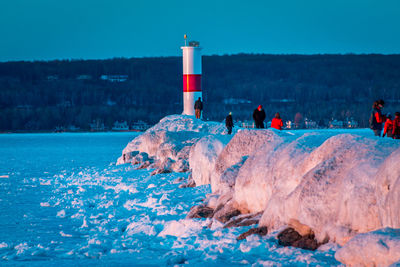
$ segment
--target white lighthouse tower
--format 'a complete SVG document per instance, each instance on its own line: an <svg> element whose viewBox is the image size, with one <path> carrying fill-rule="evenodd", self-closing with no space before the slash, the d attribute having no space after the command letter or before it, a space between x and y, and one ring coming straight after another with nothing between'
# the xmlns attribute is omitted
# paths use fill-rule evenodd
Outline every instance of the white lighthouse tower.
<svg viewBox="0 0 400 267"><path fill-rule="evenodd" d="M185 46L181 47L183 54L183 115L195 115L194 105L195 101L200 97L202 100L201 74L202 76L201 48L199 46L199 42L192 41L186 46L186 34L185 37Z"/></svg>

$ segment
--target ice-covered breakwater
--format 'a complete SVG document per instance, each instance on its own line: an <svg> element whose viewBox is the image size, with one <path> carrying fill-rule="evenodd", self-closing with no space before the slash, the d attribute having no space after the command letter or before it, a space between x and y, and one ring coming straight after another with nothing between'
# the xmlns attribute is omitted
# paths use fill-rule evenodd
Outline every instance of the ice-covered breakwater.
<svg viewBox="0 0 400 267"><path fill-rule="evenodd" d="M156 168L155 173L174 171L191 171L191 177L196 185L211 184L212 192L205 201L204 206L210 208L214 217L229 220L232 216L240 214L262 214L258 226L266 226L270 232L290 225L300 233L311 232L319 243L332 242L344 245L351 239L362 240L370 232L383 228L400 228L400 142L390 139L377 139L368 130L350 131L331 131L327 130L313 131L238 130L234 136L226 135L224 125L220 123L200 121L188 116L173 115L164 118L156 125L128 144L118 161L120 163L128 162L139 163L144 167ZM385 258L385 263L400 261L400 249L399 242L390 242L383 245L392 255L389 261ZM340 251L339 259L347 264L354 264L346 257L345 246ZM354 253L362 253L363 245L358 249L353 249ZM380 242L369 243L370 246L379 246Z"/></svg>

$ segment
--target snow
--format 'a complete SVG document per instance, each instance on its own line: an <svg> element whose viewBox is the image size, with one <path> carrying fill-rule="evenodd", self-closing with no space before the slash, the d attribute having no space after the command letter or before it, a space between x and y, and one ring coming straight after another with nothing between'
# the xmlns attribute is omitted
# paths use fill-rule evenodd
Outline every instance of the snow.
<svg viewBox="0 0 400 267"><path fill-rule="evenodd" d="M249 156L265 144L271 142L279 142L279 138L273 131L247 130L239 130L228 144L222 151L217 158L211 179L211 187L213 192L221 192L221 193L229 191L235 183L238 173L242 166Z"/></svg>
<svg viewBox="0 0 400 267"><path fill-rule="evenodd" d="M178 160L180 151L187 154L186 157L187 159L189 151L185 151L184 148L188 146L192 146L197 140L207 134L221 134L225 132L225 128L221 123L211 122L204 122L200 120L195 120L192 116L178 115L171 115L164 118L157 124L149 129L144 133L128 144L127 147L123 150L122 155L127 155L133 152L139 151L147 153L151 157L156 157L159 161L164 162L169 158L173 160ZM123 156L121 156L116 163L122 164L131 159L131 156L127 156L125 160Z"/></svg>
<svg viewBox="0 0 400 267"><path fill-rule="evenodd" d="M198 142L194 144L190 151L189 158L189 164L192 168L192 176L196 184L197 185L214 184L211 178L214 171L214 167L218 156L226 145L230 140L232 136L220 135L208 135L201 138Z"/></svg>
<svg viewBox="0 0 400 267"><path fill-rule="evenodd" d="M389 266L395 263L400 263L400 229L385 228L375 231L357 235L336 252L335 258L348 266Z"/></svg>
<svg viewBox="0 0 400 267"><path fill-rule="evenodd" d="M186 219L187 214L192 206L200 204L211 192L209 184L190 188L179 188L180 184L188 177L189 173L166 173L151 175L154 169L146 169L136 170L136 166L126 164L116 166L114 162L124 146L134 137L132 133L88 134L87 133L66 134L0 135L0 161L9 163L0 165L0 172L9 175L10 179L1 179L0 204L0 263L14 265L27 264L35 266L52 265L69 265L72 261L78 265L128 265L134 263L140 265L172 265L185 263L197 266L206 264L216 266L248 264L258 266L263 262L305 265L311 260L328 265L338 265L334 258L335 248L325 251L307 252L305 257L298 257L305 253L301 250L293 248L282 251L276 242L275 233L262 238L252 237L239 242L235 238L250 227L223 228L223 224L215 220ZM226 144L232 137L222 133L216 137L220 140L227 138ZM210 134L204 132L201 138Z"/></svg>
<svg viewBox="0 0 400 267"><path fill-rule="evenodd" d="M65 210L59 210L61 211L57 212L57 217L63 218L67 215L66 214Z"/></svg>
<svg viewBox="0 0 400 267"><path fill-rule="evenodd" d="M204 127L205 122L182 116L169 116L153 128L166 136L170 136L169 130L183 138L165 138L152 148L157 152L160 148L162 153L149 152L159 160L169 158L176 161L176 155L183 143L190 147L190 152L188 157L189 169L196 185L210 184L212 192L203 202L211 208L223 206L222 212L238 209L243 213L263 212L259 225L268 227L269 231L274 231L289 225L299 227L298 231L312 231L320 243L334 242L342 246L355 236L387 227L400 227L400 166L397 161L400 156L400 142L390 139L376 138L369 129L349 130L285 131L240 129L233 137L227 136L214 123ZM122 152L142 151L135 140ZM140 139L143 146L153 141ZM152 134L151 130L143 136ZM193 132L201 134L194 137ZM198 123L202 125L199 131ZM180 228L175 224L174 229Z"/></svg>
<svg viewBox="0 0 400 267"><path fill-rule="evenodd" d="M383 224L395 228L400 228L400 166L399 162L400 154L400 150L398 149L388 157L385 161L380 167L377 173L376 178L376 185L377 197L379 208L379 214Z"/></svg>
<svg viewBox="0 0 400 267"><path fill-rule="evenodd" d="M41 205L39 206L46 207L50 207L50 204L47 202L43 202L39 204Z"/></svg>
<svg viewBox="0 0 400 267"><path fill-rule="evenodd" d="M200 224L192 220L182 219L177 221L175 220L167 222L163 230L157 236L164 237L168 235L178 237L186 238L196 234L198 232L204 227Z"/></svg>
<svg viewBox="0 0 400 267"><path fill-rule="evenodd" d="M141 135L135 136L130 133L118 134L0 135L0 160L9 164L0 166L0 173L11 177L0 181L0 227L0 261L16 264L21 261L38 266L49 260L54 264L67 264L74 260L77 264L124 265L134 262L140 265L252 265L256 266L321 265L339 265L337 260L350 265L384 265L398 262L398 230L400 223L399 213L400 141L387 139L377 139L369 129L350 130L286 131L246 129L238 129L234 135L227 135L223 123L201 121L189 116L172 115L165 118ZM242 214L261 212L262 216L258 226L268 226L268 234L262 237L254 235L240 241L235 239L253 226L227 228L214 218L202 219L185 218L191 207L202 204L214 208L221 207L215 215L239 208ZM314 251L279 246L276 237L279 231L290 225L301 232L313 231L319 241L330 241ZM180 188L180 183L185 182L191 176L197 186L193 188ZM117 165L113 163L128 140L132 140L124 149ZM374 247L379 253L373 258Z"/></svg>
<svg viewBox="0 0 400 267"><path fill-rule="evenodd" d="M340 134L329 138L321 145L316 148L304 160L309 166L304 173L300 167L298 173L289 177L298 179L299 183L292 191L279 191L275 195L276 186L272 186L272 193L267 205L260 223L271 228L279 227L291 219L295 219L312 228L317 238L321 242L327 239L343 244L356 233L374 230L386 226L381 224L378 214L379 207L377 203L375 192L375 178L378 168L397 146L378 146L378 141L356 135Z"/></svg>

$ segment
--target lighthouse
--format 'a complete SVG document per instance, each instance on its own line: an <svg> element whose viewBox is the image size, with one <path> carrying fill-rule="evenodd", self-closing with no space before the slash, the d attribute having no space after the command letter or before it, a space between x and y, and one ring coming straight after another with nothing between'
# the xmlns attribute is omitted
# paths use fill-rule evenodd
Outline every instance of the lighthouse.
<svg viewBox="0 0 400 267"><path fill-rule="evenodd" d="M183 54L183 115L195 115L194 105L195 101L200 97L202 100L202 95L201 78L202 74L201 49L199 46L199 42L194 41L190 41L187 46L186 41L186 34L185 37L185 46L181 47Z"/></svg>

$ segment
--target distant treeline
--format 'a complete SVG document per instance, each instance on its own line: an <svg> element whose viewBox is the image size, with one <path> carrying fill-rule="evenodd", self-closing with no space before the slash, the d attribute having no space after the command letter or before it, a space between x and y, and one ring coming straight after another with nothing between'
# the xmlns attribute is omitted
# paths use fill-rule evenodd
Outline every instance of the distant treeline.
<svg viewBox="0 0 400 267"><path fill-rule="evenodd" d="M400 55L258 55L240 54L222 56L203 56L203 81L204 118L212 120L222 121L228 112L232 111L235 120L251 120L252 111L260 104L264 106L268 118L272 118L275 113L279 111L284 120L293 120L297 112L323 126L333 119L342 120L353 117L361 127L367 127L372 102L377 99L386 100L385 112L400 111ZM0 131L52 130L56 127L73 125L82 129L89 129L89 122L100 121L110 128L115 121L126 121L130 124L140 119L152 124L168 114L182 113L182 57L162 57L160 58L118 58L106 60L66 60L23 62L8 62L0 63Z"/></svg>

